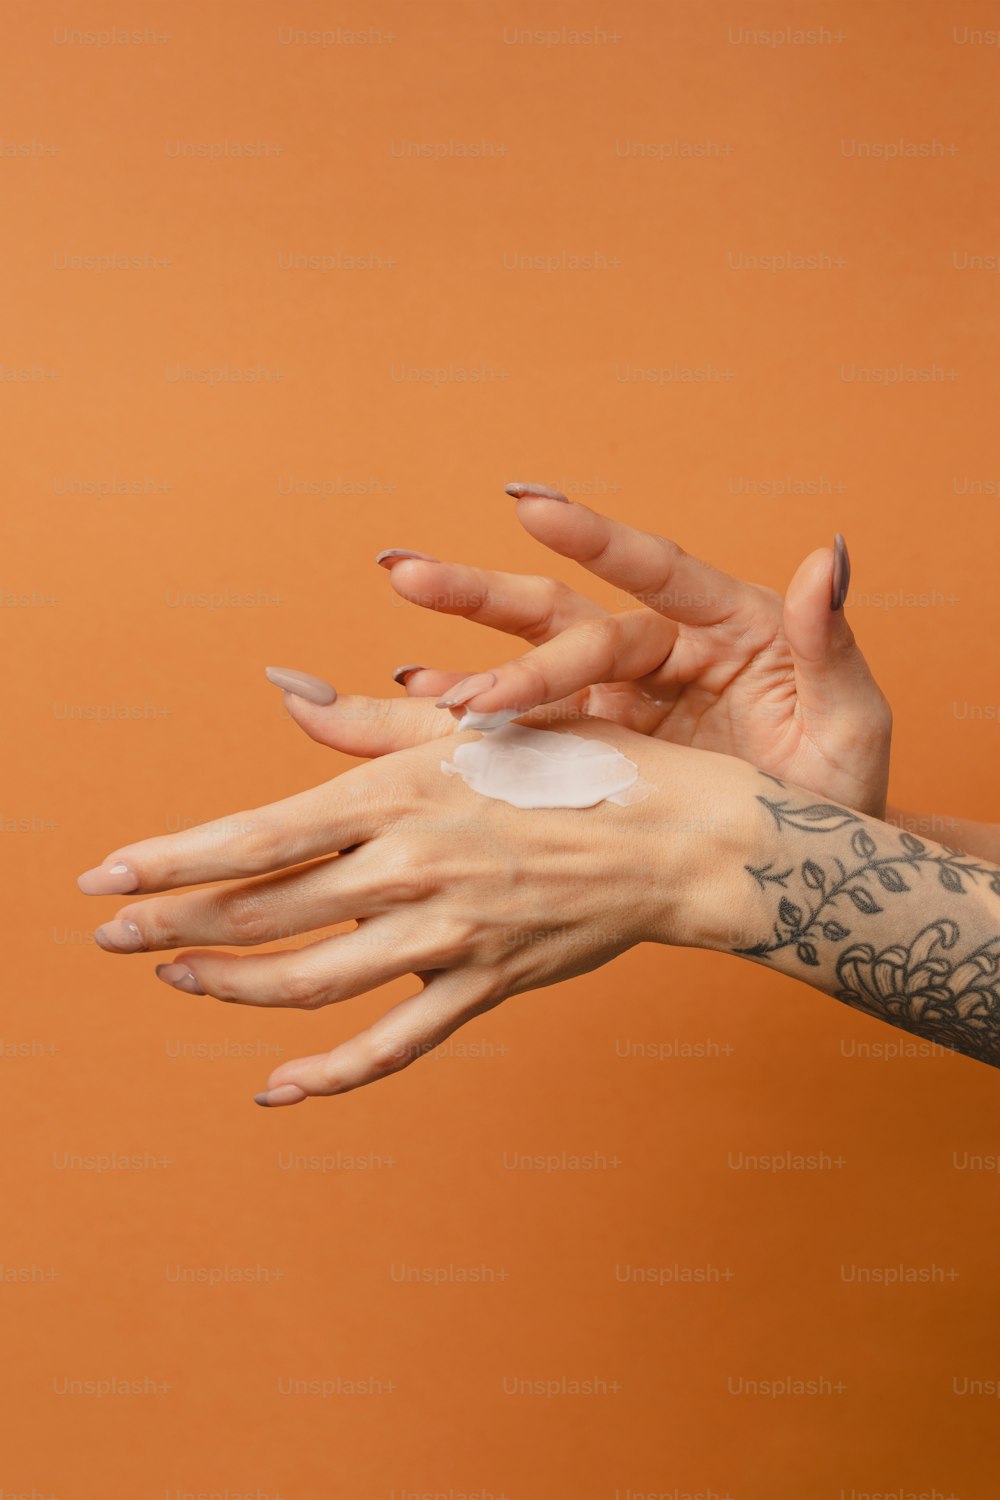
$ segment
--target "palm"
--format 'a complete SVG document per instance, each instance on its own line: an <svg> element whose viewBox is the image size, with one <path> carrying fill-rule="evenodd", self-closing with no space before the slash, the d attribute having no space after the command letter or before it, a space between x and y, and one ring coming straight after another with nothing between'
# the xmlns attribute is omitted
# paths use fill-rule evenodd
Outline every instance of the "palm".
<svg viewBox="0 0 1000 1500"><path fill-rule="evenodd" d="M638 733L746 760L771 775L810 787L850 806L877 805L885 754L885 736L880 725L867 737L856 721L847 736L826 733L821 742L809 734L797 696L793 656L783 630L763 617L757 629L730 640L699 627L680 626L672 657L673 673L665 682L654 672L640 680L592 685L541 710L547 718L572 719L584 714L609 720ZM774 602L780 619L781 596L761 589Z"/></svg>

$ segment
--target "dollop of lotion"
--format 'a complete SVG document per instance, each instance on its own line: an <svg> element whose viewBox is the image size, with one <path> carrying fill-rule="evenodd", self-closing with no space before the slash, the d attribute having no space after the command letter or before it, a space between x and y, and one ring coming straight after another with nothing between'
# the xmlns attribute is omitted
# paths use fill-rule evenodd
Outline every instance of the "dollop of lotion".
<svg viewBox="0 0 1000 1500"><path fill-rule="evenodd" d="M525 809L550 808L588 808L606 800L625 805L647 794L638 786L639 768L617 749L598 740L586 739L573 733L534 729L513 723L517 711L488 714L465 713L456 728L482 730L482 738L459 745L451 761L442 760L441 767L446 774L459 776L476 793Z"/></svg>

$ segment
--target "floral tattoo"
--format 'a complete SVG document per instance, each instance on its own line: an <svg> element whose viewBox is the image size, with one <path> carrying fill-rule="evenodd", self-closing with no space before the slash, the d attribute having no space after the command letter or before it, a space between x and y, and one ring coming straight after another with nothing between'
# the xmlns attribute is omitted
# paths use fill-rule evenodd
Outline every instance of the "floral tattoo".
<svg viewBox="0 0 1000 1500"><path fill-rule="evenodd" d="M979 887L1000 898L1000 869L979 863L958 849L927 845L910 833L884 830L887 838L876 841L870 821L828 802L798 805L761 794L758 799L781 832L789 828L823 836L850 829L847 860L823 850L784 869L773 863L744 867L763 892L773 891L779 900L770 935L750 946L731 951L765 962L786 951L808 969L835 963L837 999L896 1026L1000 1067L1000 912L995 920L995 930L971 951L960 955L961 923L945 916L923 924L909 944L896 942L877 951L870 942L856 941L844 948L857 923L885 912L895 901L923 884L958 899ZM972 929L982 928L982 908L973 915ZM785 784L768 776L783 791ZM897 914L905 919L905 905Z"/></svg>

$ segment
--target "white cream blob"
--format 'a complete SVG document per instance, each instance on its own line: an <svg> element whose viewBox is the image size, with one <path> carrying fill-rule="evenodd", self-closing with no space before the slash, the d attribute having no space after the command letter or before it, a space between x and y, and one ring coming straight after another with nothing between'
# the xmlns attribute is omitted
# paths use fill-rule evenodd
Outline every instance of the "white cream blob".
<svg viewBox="0 0 1000 1500"><path fill-rule="evenodd" d="M452 760L440 762L445 774L461 776L467 786L482 795L522 808L587 808L606 800L624 805L646 795L638 786L638 767L614 747L567 732L532 729L511 722L518 711L505 711L494 714L465 713L456 727L461 730L474 729L485 731L480 739L458 745Z"/></svg>
<svg viewBox="0 0 1000 1500"><path fill-rule="evenodd" d="M490 714L465 711L456 725L456 730L477 730L488 732L497 730L508 724L519 716L522 711L514 710L503 710Z"/></svg>

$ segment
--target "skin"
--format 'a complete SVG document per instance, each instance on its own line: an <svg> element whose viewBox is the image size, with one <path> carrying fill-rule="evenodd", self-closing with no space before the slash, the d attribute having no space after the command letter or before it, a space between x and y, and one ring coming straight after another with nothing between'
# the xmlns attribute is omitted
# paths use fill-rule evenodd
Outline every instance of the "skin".
<svg viewBox="0 0 1000 1500"><path fill-rule="evenodd" d="M903 809L890 805L885 812L886 821L902 829L920 836L928 835L945 841L950 845L1000 865L1000 825L961 818L949 815L920 813Z"/></svg>
<svg viewBox="0 0 1000 1500"><path fill-rule="evenodd" d="M651 795L637 806L523 811L478 795L441 771L441 758L469 735L439 737L355 768L308 792L210 824L119 848L81 881L90 891L127 882L133 894L164 893L126 904L98 935L100 941L138 933L147 952L185 946L163 976L180 988L239 1004L319 1010L413 972L424 986L334 1049L283 1064L272 1072L259 1103L287 1105L364 1086L407 1067L469 1020L512 996L588 972L642 941L720 949L780 970L884 1020L993 1064L1000 1056L1000 868L964 859L927 840L908 845L898 829L760 773L736 758L669 744L604 721L579 721L572 732L603 739L634 760ZM353 920L355 929L284 951L238 955L216 945L259 945ZM365 722L360 699L306 707L313 714L347 713L347 724Z"/></svg>
<svg viewBox="0 0 1000 1500"><path fill-rule="evenodd" d="M592 715L677 744L735 755L768 772L879 817L885 813L892 717L841 609L831 608L837 585L834 549L820 548L803 561L783 598L770 588L743 582L687 554L676 542L620 523L574 501L529 496L516 501L518 520L532 536L640 603L614 614L550 577L527 577L405 555L383 555L395 592L418 605L469 619L528 641L532 649L509 661L481 661L469 686L482 687L481 677L493 674L493 683L469 697L461 674L422 668L404 674L406 691L413 696L440 695L445 706L462 701L477 712L548 705L555 716Z"/></svg>
<svg viewBox="0 0 1000 1500"><path fill-rule="evenodd" d="M1000 824L910 811L886 803L892 723L891 707L876 684L842 612L829 606L848 590L833 549L821 549L804 559L783 600L774 590L741 582L687 555L673 542L626 525L565 498L531 496L538 486L510 486L507 492L522 491L516 507L519 521L535 539L647 604L617 616L552 577L507 574L405 553L379 554L397 594L422 607L463 617L528 641L533 650L495 669L495 690L466 700L474 708L548 704L556 717L587 713L680 743L731 753L914 833L928 835L1000 863ZM485 669L469 674L411 665L394 674L410 697L446 697ZM683 599L726 600L722 611L681 604Z"/></svg>
<svg viewBox="0 0 1000 1500"><path fill-rule="evenodd" d="M538 641L537 650L455 694L453 674L405 671L409 691L446 692L442 708L419 696L395 703L335 695L322 680L272 668L272 681L311 693L285 692L288 711L315 740L374 760L308 793L213 824L118 849L80 881L89 894L166 892L128 905L94 935L110 952L152 951L198 942L157 973L179 989L236 1003L318 1009L413 972L424 987L334 1050L281 1065L257 1100L272 1107L357 1088L406 1067L470 1019L513 995L594 969L640 941L716 948L777 968L882 1020L1000 1066L1000 869L865 814L883 807L890 727L888 710L831 595L847 589L832 553L815 553L799 570L786 598L727 578L674 547L588 512L571 520L557 547L646 601L641 610L614 617L554 581L485 573L389 551L382 559L405 597ZM523 812L477 795L440 769L441 756L460 741L448 704L460 698L479 713L525 704L526 684L535 706L527 721L603 738L634 760L651 796L637 807ZM263 944L354 920L355 928L284 952L237 956L214 946ZM536 497L519 503L548 513L533 522L554 546L552 515L587 509ZM765 773L721 750L759 754ZM798 786L777 775L789 765L807 770Z"/></svg>
<svg viewBox="0 0 1000 1500"><path fill-rule="evenodd" d="M135 893L172 892L125 905L98 935L101 942L138 930L147 952L184 946L167 978L178 980L177 965L191 974L202 992L235 1003L316 1009L366 992L405 974L415 973L425 986L337 1049L275 1070L269 1087L295 1083L297 1089L267 1102L284 1103L358 1087L405 1066L468 1020L510 996L589 971L657 931L665 942L697 938L698 879L679 880L679 850L694 846L693 817L709 818L720 783L737 763L655 742L612 724L575 724L574 732L605 739L628 754L654 789L641 818L609 802L583 812L560 809L526 812L478 795L441 771L441 759L470 734L425 743L355 768L306 793L211 824L116 849L98 870L126 868ZM353 920L356 929L281 953L239 956L215 950L214 944L255 945ZM662 862L662 880L650 881L649 870ZM530 829L531 857L524 861L524 839Z"/></svg>

